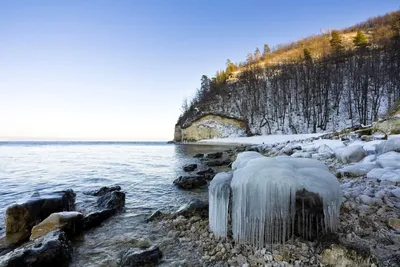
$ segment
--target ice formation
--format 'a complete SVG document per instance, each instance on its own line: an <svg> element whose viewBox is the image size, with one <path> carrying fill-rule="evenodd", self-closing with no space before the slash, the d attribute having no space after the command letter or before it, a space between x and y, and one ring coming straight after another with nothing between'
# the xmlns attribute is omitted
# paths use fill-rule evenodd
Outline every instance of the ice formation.
<svg viewBox="0 0 400 267"><path fill-rule="evenodd" d="M214 232L216 236L225 237L227 236L228 228L229 206L231 191L230 185L233 175L232 171L228 173L224 172L219 172L213 179L210 183L209 188L209 221L210 229Z"/></svg>
<svg viewBox="0 0 400 267"><path fill-rule="evenodd" d="M246 242L258 247L262 247L269 243L283 243L292 236L295 230L295 218L301 219L296 221L303 224L301 229L311 229L312 223L316 221L324 225L324 230L335 230L337 226L341 197L340 187L336 177L331 174L325 164L315 159L284 157L267 158L256 152L244 152L240 154L232 165L234 171L231 183L232 197L232 229L233 237L239 242ZM226 236L227 230L226 226L228 217L226 211L227 201L225 197L222 204L216 204L217 198L217 184L226 186L225 182L215 182L214 186L210 186L210 206L213 210L210 214L210 228L220 236ZM323 215L319 218L314 218L315 214L306 214L303 206L302 214L296 214L296 192L304 189L318 195L322 201ZM223 206L223 212L217 214L214 207Z"/></svg>

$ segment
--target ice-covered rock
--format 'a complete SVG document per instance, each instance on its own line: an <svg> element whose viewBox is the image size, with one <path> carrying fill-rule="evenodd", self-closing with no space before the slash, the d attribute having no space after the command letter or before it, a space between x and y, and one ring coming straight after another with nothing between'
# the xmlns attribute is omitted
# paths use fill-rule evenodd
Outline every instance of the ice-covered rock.
<svg viewBox="0 0 400 267"><path fill-rule="evenodd" d="M318 149L318 151L319 157L327 159L334 157L335 153L334 152L330 147L325 144L321 145Z"/></svg>
<svg viewBox="0 0 400 267"><path fill-rule="evenodd" d="M354 146L349 146L340 151L338 155L340 156L340 160L344 163L358 162L362 160L365 156L367 156L362 146L358 145L352 145Z"/></svg>
<svg viewBox="0 0 400 267"><path fill-rule="evenodd" d="M376 146L376 150L377 154L383 154L391 151L400 152L400 138L393 138L382 142Z"/></svg>
<svg viewBox="0 0 400 267"><path fill-rule="evenodd" d="M361 163L357 163L350 165L346 166L338 170L339 174L340 172L342 176L349 177L356 177L364 175L371 171L372 169L380 167L375 163L363 163L359 162Z"/></svg>
<svg viewBox="0 0 400 267"><path fill-rule="evenodd" d="M378 156L377 159L377 164L381 167L383 168L390 167L398 169L400 169L400 153L394 152L395 151L391 151L386 153L385 153Z"/></svg>
<svg viewBox="0 0 400 267"><path fill-rule="evenodd" d="M335 176L330 173L327 166L318 160L301 158L283 157L269 158L255 154L239 155L233 165L235 169L231 183L232 191L232 229L234 238L239 241L244 241L261 247L268 243L283 242L293 234L290 230L294 227L296 192L304 190L318 195L322 201L323 211L323 216L314 218L316 224L323 223L328 230L336 230L341 197L339 184ZM300 223L305 223L310 219L308 214L301 214L308 220L304 220Z"/></svg>
<svg viewBox="0 0 400 267"><path fill-rule="evenodd" d="M296 158L310 158L312 157L311 153L307 152L296 152L292 154L291 157Z"/></svg>
<svg viewBox="0 0 400 267"><path fill-rule="evenodd" d="M395 170L397 169L392 168L388 167L390 168L377 168L372 170L367 174L367 178L372 179L381 180L385 180L393 182L400 182L400 169Z"/></svg>
<svg viewBox="0 0 400 267"><path fill-rule="evenodd" d="M400 188L396 188L396 189L391 190L391 193L396 197L400 199Z"/></svg>
<svg viewBox="0 0 400 267"><path fill-rule="evenodd" d="M228 214L230 200L231 190L230 184L233 176L232 172L227 173L225 172L219 172L210 183L209 188L209 220L210 230L214 232L216 236L220 236L224 237L227 236L228 228L228 224L229 212Z"/></svg>
<svg viewBox="0 0 400 267"><path fill-rule="evenodd" d="M361 162L362 163L371 163L375 161L376 159L376 155L368 155L370 156L366 156Z"/></svg>

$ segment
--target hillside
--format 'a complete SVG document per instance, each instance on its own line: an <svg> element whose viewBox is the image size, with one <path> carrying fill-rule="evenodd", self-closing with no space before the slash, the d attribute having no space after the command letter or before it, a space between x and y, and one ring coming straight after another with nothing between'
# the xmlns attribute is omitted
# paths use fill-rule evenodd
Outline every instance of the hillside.
<svg viewBox="0 0 400 267"><path fill-rule="evenodd" d="M235 64L228 60L226 69L218 72L213 78L202 75L200 88L192 100L183 104L182 113L176 125L185 129L205 114L216 114L236 118L247 123L250 134L295 133L311 133L335 130L360 124L366 125L385 115L400 98L400 10L382 16L376 17L345 29L329 31L270 49L266 44L262 56L258 48L255 53L249 53L246 61Z"/></svg>

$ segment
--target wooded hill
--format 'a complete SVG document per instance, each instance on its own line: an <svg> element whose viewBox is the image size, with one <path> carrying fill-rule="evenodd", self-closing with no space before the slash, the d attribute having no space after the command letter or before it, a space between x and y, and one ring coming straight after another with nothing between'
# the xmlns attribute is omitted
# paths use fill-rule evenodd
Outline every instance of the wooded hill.
<svg viewBox="0 0 400 267"><path fill-rule="evenodd" d="M400 99L400 11L395 11L366 21L342 30L334 30L270 49L266 44L262 55L259 49L247 56L247 60L238 64L227 61L226 70L218 71L215 77L210 78L204 75L201 78L201 85L194 98L189 101L185 100L182 106L182 114L178 120L178 125L185 126L204 114L213 113L236 117L247 121L253 134L269 134L278 132L289 133L301 133L334 130L357 124L368 124L376 120Z"/></svg>

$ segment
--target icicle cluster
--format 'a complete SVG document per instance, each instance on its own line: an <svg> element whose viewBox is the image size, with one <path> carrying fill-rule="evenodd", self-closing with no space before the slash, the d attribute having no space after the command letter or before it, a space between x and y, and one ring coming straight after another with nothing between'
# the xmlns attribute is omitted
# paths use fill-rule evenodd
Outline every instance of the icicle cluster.
<svg viewBox="0 0 400 267"><path fill-rule="evenodd" d="M341 197L339 184L335 176L330 173L326 165L318 160L301 158L282 157L268 158L256 152L244 152L240 154L232 165L234 171L231 183L232 197L232 227L233 237L239 242L246 242L258 247L262 247L266 244L283 243L292 236L295 230L295 221L297 217L305 236L309 235L308 230L315 221L324 220L321 224L326 228L322 230L335 230L337 226ZM228 215L229 197L221 197L222 193L230 192L225 187L230 179L220 177L210 188L210 229L220 236L226 236ZM307 214L303 209L302 214L296 214L296 192L303 189L318 194L323 203L323 216L314 219L314 214ZM221 200L220 204L214 203Z"/></svg>
<svg viewBox="0 0 400 267"><path fill-rule="evenodd" d="M233 175L232 171L228 173L224 172L219 172L213 179L210 183L209 188L209 221L210 229L214 232L216 236L223 237L227 236L228 229L229 207L230 197L231 193L231 189L230 185Z"/></svg>

